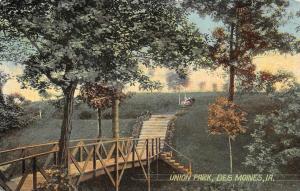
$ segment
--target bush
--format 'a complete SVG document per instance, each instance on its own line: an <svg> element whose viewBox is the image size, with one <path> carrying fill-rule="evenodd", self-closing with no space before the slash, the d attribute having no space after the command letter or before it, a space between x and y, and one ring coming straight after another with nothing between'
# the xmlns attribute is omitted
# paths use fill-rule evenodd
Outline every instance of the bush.
<svg viewBox="0 0 300 191"><path fill-rule="evenodd" d="M84 120L88 120L92 118L93 114L91 112L87 111L82 111L79 115L79 119Z"/></svg>
<svg viewBox="0 0 300 191"><path fill-rule="evenodd" d="M24 105L28 103L25 99L25 98L17 94L12 94L8 96L7 95L5 100L3 94L0 95L2 99L0 105L0 133L6 133L6 132L14 129L18 129L26 127L30 122L34 120L34 118L32 118L31 113L24 110Z"/></svg>

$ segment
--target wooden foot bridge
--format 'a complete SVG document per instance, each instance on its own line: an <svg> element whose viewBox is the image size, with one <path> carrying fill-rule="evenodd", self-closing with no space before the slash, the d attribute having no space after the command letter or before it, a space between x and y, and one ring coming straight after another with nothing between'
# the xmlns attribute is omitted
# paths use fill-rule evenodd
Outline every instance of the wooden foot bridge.
<svg viewBox="0 0 300 191"><path fill-rule="evenodd" d="M180 153L165 142L166 135L168 130L168 124L174 119L174 115L152 115L150 119L144 122L138 138L101 139L95 139L73 140L70 143L69 151L68 175L73 185L78 185L82 182L103 175L107 175L110 181L117 191L119 189L120 183L126 169L133 168L138 168L142 169L145 179L148 184L148 190L150 190L151 173L150 172L151 163L155 161L160 160L166 163L176 171L180 173L192 174L192 161ZM0 187L8 191L26 191L37 190L39 184L50 182L49 171L57 164L58 142L52 142L50 143L28 146L7 150L0 151ZM178 161L180 158L180 164Z"/></svg>

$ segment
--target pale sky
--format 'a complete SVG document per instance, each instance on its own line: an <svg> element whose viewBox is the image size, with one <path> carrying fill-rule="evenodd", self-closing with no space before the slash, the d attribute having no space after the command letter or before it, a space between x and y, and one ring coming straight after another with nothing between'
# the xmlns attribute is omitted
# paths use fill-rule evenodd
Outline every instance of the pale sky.
<svg viewBox="0 0 300 191"><path fill-rule="evenodd" d="M260 56L259 56L254 59L254 63L257 65L257 69L260 70L269 71L273 73L277 72L279 70L284 70L292 72L300 83L300 54L294 55L283 55L272 53ZM200 71L191 72L190 77L191 81L190 85L185 89L188 91L199 91L199 83L205 80L206 84L205 91L212 91L212 84L215 83L218 85L218 89L221 90L224 83L227 81L226 73L220 69L219 70L213 71L200 70ZM5 94L8 94L18 92L25 96L28 99L33 100L39 100L40 96L38 95L37 91L28 89L21 89L19 84L15 78L13 78L7 82L3 89ZM166 74L171 71L163 68L157 68L154 73L153 80L159 80L165 86L162 91L165 92L169 91L166 86ZM13 64L8 65L0 66L0 68L14 76L22 73L22 69L20 67ZM138 91L138 87L137 86L131 87L127 90L134 91Z"/></svg>

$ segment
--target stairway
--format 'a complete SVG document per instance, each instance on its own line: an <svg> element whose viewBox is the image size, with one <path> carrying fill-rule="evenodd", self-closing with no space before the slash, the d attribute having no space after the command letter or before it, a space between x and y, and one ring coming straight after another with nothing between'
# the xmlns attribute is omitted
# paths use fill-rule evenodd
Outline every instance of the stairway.
<svg viewBox="0 0 300 191"><path fill-rule="evenodd" d="M191 167L184 166L180 164L180 163L176 161L172 155L172 152L165 152L160 154L160 159L162 160L174 169L179 172L185 174L187 174L191 175L192 171L191 172Z"/></svg>
<svg viewBox="0 0 300 191"><path fill-rule="evenodd" d="M144 139L157 137L161 137L161 150L164 146L164 140L167 132L168 126L168 125L173 118L174 120L174 115L170 114L165 114L167 115L152 115L150 119L146 121L144 121L141 130L139 137L139 139ZM143 149L145 144L145 140L140 140L137 145L137 149ZM152 142L149 142L150 148L151 146ZM156 146L154 142L153 144Z"/></svg>
<svg viewBox="0 0 300 191"><path fill-rule="evenodd" d="M171 114L166 114L168 115L152 115L150 119L146 121L144 121L141 130L139 137L139 139L141 139L137 144L136 148L142 150L146 148L146 140L144 139L150 138L161 137L161 146L160 144L161 151L165 146L164 142L167 134L168 126L171 121L175 118L175 115ZM187 174L191 174L191 169L190 165L189 167L184 166L175 160L176 159L172 156L172 152L162 152L159 157L159 158L170 166L175 170L180 173ZM152 141L148 143L150 148L152 147ZM155 142L154 140L153 145L155 147L156 147Z"/></svg>

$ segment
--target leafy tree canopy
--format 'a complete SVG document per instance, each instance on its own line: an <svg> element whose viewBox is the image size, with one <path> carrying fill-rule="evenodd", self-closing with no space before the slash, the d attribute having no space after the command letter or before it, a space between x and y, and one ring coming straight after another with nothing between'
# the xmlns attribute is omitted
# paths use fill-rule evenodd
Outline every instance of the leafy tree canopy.
<svg viewBox="0 0 300 191"><path fill-rule="evenodd" d="M201 52L204 47L204 39L196 29L186 21L186 14L172 1L144 0L131 1L127 0L110 1L106 0L98 1L94 0L72 1L52 1L48 0L38 1L25 1L5 0L1 2L2 11L1 19L8 23L8 27L12 28L28 39L38 52L24 63L26 67L21 81L42 91L54 84L54 85L65 88L72 83L79 83L95 81L118 81L134 83L138 81L143 88L157 88L157 83L151 83L150 79L139 69L138 64L150 65L144 58L151 59L161 62L151 62L151 64L166 66L173 68L183 67L182 64L187 64ZM164 50L167 46L169 51L163 52L159 50ZM199 61L192 64L199 65Z"/></svg>
<svg viewBox="0 0 300 191"><path fill-rule="evenodd" d="M230 68L230 92L230 99L233 99L234 89L234 75L236 75L242 80L246 82L253 83L248 79L254 79L256 74L255 71L255 66L252 61L253 57L268 51L276 50L282 52L290 52L294 51L295 37L287 33L280 32L279 28L284 22L286 6L288 6L289 2L285 0L270 0L266 1L240 0L226 0L222 1L214 0L209 1L203 0L186 0L181 4L185 7L196 12L201 16L208 15L215 20L222 22L223 26L216 28L211 35L210 49L211 57L214 62L216 67L222 66L226 68Z"/></svg>
<svg viewBox="0 0 300 191"><path fill-rule="evenodd" d="M246 120L246 112L245 112L237 105L229 101L225 98L221 97L216 100L216 102L210 105L209 106L209 115L208 120L209 132L212 134L221 134L225 133L227 135L232 139L233 139L238 135L246 132L245 124Z"/></svg>
<svg viewBox="0 0 300 191"><path fill-rule="evenodd" d="M299 119L300 115L299 93L296 88L293 88L288 91L275 94L273 98L277 100L280 104L279 108L266 114L257 115L255 121L257 126L251 134L252 142L245 147L248 149L248 154L246 158L245 165L252 167L260 172L277 173L299 173L299 165L300 151L299 147L300 133L299 129L300 123Z"/></svg>

